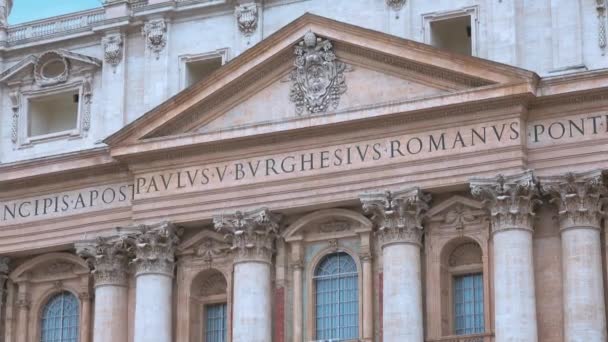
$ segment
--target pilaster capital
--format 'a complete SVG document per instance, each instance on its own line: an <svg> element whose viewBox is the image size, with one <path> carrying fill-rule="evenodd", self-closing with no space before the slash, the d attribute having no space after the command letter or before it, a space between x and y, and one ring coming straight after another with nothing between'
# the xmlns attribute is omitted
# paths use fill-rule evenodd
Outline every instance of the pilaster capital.
<svg viewBox="0 0 608 342"><path fill-rule="evenodd" d="M128 264L133 252L132 248L126 236L118 236L116 237L99 237L93 241L87 241L76 244L76 251L78 255L85 259L93 270L92 273L94 277L95 287L108 285L123 286L127 286Z"/></svg>
<svg viewBox="0 0 608 342"><path fill-rule="evenodd" d="M419 188L412 188L406 190L394 192L370 193L360 195L360 199L364 212L372 215L372 220L378 225L378 236L382 247L395 243L411 243L421 246L422 242L423 228L422 222L429 207L431 196L422 192Z"/></svg>
<svg viewBox="0 0 608 342"><path fill-rule="evenodd" d="M179 239L180 232L175 226L168 222L164 222L154 225L141 225L137 228L137 232L132 235L135 255L135 259L131 262L136 266L136 275L153 274L161 274L173 277L175 265L175 252Z"/></svg>
<svg viewBox="0 0 608 342"><path fill-rule="evenodd" d="M582 173L567 173L563 175L543 177L539 179L542 192L550 198L550 202L556 204L558 208L560 226L561 230L579 227L589 227L600 229L601 225L601 220L604 214L603 210L603 200L602 196L606 195L607 190L603 180L603 174L601 170L594 170L594 171Z"/></svg>
<svg viewBox="0 0 608 342"><path fill-rule="evenodd" d="M225 233L227 238L232 242L232 250L236 253L235 262L242 262L257 261L270 263L274 249L274 242L278 234L280 227L279 223L281 216L272 212L265 208L261 208L250 212L242 212L238 211L233 214L224 214L214 217L213 221L216 231Z"/></svg>
<svg viewBox="0 0 608 342"><path fill-rule="evenodd" d="M490 212L493 233L500 231L512 229L522 229L532 231L536 205L540 203L538 185L537 181L533 175L532 171L529 170L522 173L508 176L499 175L491 178L474 178L470 179L471 192L473 196L482 200Z"/></svg>

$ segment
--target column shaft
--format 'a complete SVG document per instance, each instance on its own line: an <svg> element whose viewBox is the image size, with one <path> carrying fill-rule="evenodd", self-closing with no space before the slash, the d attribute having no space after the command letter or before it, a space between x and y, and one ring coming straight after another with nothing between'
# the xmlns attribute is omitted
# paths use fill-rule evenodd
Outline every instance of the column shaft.
<svg viewBox="0 0 608 342"><path fill-rule="evenodd" d="M564 340L570 342L597 342L606 341L606 318L602 270L602 261L600 239L600 230L590 227L586 229L582 228L569 229L562 231L562 254L564 297Z"/></svg>
<svg viewBox="0 0 608 342"><path fill-rule="evenodd" d="M421 289L420 250L418 246L413 244L391 244L383 248L383 332L384 342L423 342L422 293Z"/></svg>
<svg viewBox="0 0 608 342"><path fill-rule="evenodd" d="M128 312L126 303L128 303L128 290L127 286L109 285L99 286L95 288L95 306L93 342L127 342L128 334Z"/></svg>
<svg viewBox="0 0 608 342"><path fill-rule="evenodd" d="M371 257L365 257L362 259L363 297L363 338L369 341L373 341L373 324L374 320L373 313L373 281L372 266Z"/></svg>
<svg viewBox="0 0 608 342"><path fill-rule="evenodd" d="M302 326L303 322L302 311L302 303L303 299L302 286L302 269L301 265L295 265L293 272L293 292L294 296L293 311L293 342L302 342L303 335Z"/></svg>
<svg viewBox="0 0 608 342"><path fill-rule="evenodd" d="M270 264L259 262L242 262L235 265L234 274L234 295L233 342L268 342L272 341L272 326L271 275Z"/></svg>
<svg viewBox="0 0 608 342"><path fill-rule="evenodd" d="M493 237L494 249L494 282L495 304L495 329L497 342L510 341L532 342L537 341L536 308L532 246L532 232L525 230L520 229L516 230L508 230L495 233Z"/></svg>
<svg viewBox="0 0 608 342"><path fill-rule="evenodd" d="M172 342L172 277L161 274L143 274L136 277L136 296L135 319L134 342Z"/></svg>

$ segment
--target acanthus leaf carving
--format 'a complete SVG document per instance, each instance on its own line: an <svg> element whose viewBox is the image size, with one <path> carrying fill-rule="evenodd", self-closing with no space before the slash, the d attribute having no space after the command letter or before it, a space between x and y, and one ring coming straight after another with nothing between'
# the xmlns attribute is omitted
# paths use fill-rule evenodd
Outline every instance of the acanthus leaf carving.
<svg viewBox="0 0 608 342"><path fill-rule="evenodd" d="M118 236L116 237L99 237L93 242L86 242L76 245L77 253L88 262L91 268L95 283L95 286L110 285L127 286L128 264L133 255L133 250L132 245L126 236Z"/></svg>
<svg viewBox="0 0 608 342"><path fill-rule="evenodd" d="M145 38L147 48L151 51L156 54L156 59L159 59L161 51L165 48L167 40L167 25L164 19L156 19L145 22L142 32Z"/></svg>
<svg viewBox="0 0 608 342"><path fill-rule="evenodd" d="M142 225L138 227L138 232L131 235L134 247L135 257L132 262L135 266L137 275L148 274L164 274L172 277L174 273L176 259L175 258L175 252L182 230L177 228L169 222L164 222L154 225Z"/></svg>
<svg viewBox="0 0 608 342"><path fill-rule="evenodd" d="M457 227L455 228L461 230L468 224L475 222L477 218L470 208L467 207L462 204L455 205L447 211L444 217L444 224Z"/></svg>
<svg viewBox="0 0 608 342"><path fill-rule="evenodd" d="M423 227L422 222L429 207L431 196L422 192L419 188L413 188L411 189L394 192L374 193L364 194L360 196L364 212L372 215L372 220L378 225L378 234L379 240L382 246L393 243L410 243L422 245Z"/></svg>
<svg viewBox="0 0 608 342"><path fill-rule="evenodd" d="M11 127L11 141L16 144L18 140L18 134L19 118L21 103L21 95L19 91L10 91L9 96L11 103L12 114Z"/></svg>
<svg viewBox="0 0 608 342"><path fill-rule="evenodd" d="M603 197L607 192L606 187L603 181L603 173L599 170L583 173L568 173L562 176L552 176L542 177L540 180L542 192L549 196L551 202L557 205L561 229L582 226L591 227L599 229L601 226L601 220L605 214L603 210Z"/></svg>
<svg viewBox="0 0 608 342"><path fill-rule="evenodd" d="M254 2L252 3L237 5L235 13L239 29L246 37L250 36L257 30L258 24L258 16L259 18L258 9L258 5Z"/></svg>
<svg viewBox="0 0 608 342"><path fill-rule="evenodd" d="M318 38L311 30L305 35L303 39L295 48L296 59L294 63L295 69L291 72L289 77L292 83L290 91L290 100L295 103L297 113L301 115L305 112L313 114L325 112L329 109L337 109L341 95L348 91L344 74L347 70L347 65L336 58L331 41Z"/></svg>
<svg viewBox="0 0 608 342"><path fill-rule="evenodd" d="M215 259L221 257L225 254L225 247L219 242L212 238L206 238L201 241L200 245L196 248L195 252L197 256L202 257L203 261L211 263Z"/></svg>
<svg viewBox="0 0 608 342"><path fill-rule="evenodd" d="M83 99L83 107L82 128L85 132L90 129L91 119L91 114L92 92L92 78L88 75L83 81L82 93Z"/></svg>
<svg viewBox="0 0 608 342"><path fill-rule="evenodd" d="M490 212L493 233L503 230L512 229L516 229L533 230L533 223L535 216L535 208L540 203L539 196L538 183L531 171L526 171L522 173L508 176L499 175L491 178L472 178L470 181L471 192L474 197L481 199Z"/></svg>
<svg viewBox="0 0 608 342"><path fill-rule="evenodd" d="M113 66L114 68L115 73L116 71L115 67L122 61L123 55L123 38L121 34L111 34L103 38L102 42L104 50L104 61Z"/></svg>
<svg viewBox="0 0 608 342"><path fill-rule="evenodd" d="M215 228L218 232L226 233L226 237L232 244L231 250L236 253L235 261L239 262L244 261L255 261L270 262L274 251L274 242L278 234L280 227L279 223L281 216L272 212L265 208L263 208L249 212L242 212L238 211L233 214L226 214L215 216L213 220Z"/></svg>

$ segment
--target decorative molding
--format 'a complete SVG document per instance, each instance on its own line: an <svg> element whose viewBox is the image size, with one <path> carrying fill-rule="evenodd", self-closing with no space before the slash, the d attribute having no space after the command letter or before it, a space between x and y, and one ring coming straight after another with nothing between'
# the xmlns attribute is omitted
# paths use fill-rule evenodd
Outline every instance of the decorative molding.
<svg viewBox="0 0 608 342"><path fill-rule="evenodd" d="M362 203L364 212L372 215L372 221L377 223L379 241L382 247L395 243L411 243L421 246L422 242L423 228L422 222L428 209L431 198L430 194L425 194L418 188L414 188L395 192L373 193L360 195L360 199Z"/></svg>
<svg viewBox="0 0 608 342"><path fill-rule="evenodd" d="M331 42L318 37L311 31L305 34L303 39L295 48L296 58L294 64L295 68L290 74L289 78L292 83L290 91L290 100L295 103L297 113L302 115L305 111L311 114L325 112L329 109L337 109L340 100L340 96L347 91L347 87L344 73L347 69L347 65L339 61L333 51L333 46Z"/></svg>
<svg viewBox="0 0 608 342"><path fill-rule="evenodd" d="M272 212L265 208L262 208L257 210L249 212L242 212L238 211L233 214L215 216L213 220L215 228L218 232L222 232L226 234L226 238L232 242L232 251L236 252L235 262L259 261L270 263L274 249L274 241L280 229L279 223L281 216Z"/></svg>
<svg viewBox="0 0 608 342"><path fill-rule="evenodd" d="M70 72L70 66L66 57L56 51L47 51L39 56L34 66L34 77L38 85L43 86L49 86L67 82ZM47 69L50 64L61 64L63 68L59 74L48 73Z"/></svg>
<svg viewBox="0 0 608 342"><path fill-rule="evenodd" d="M102 38L102 43L104 51L104 61L114 67L114 72L116 72L116 66L119 65L123 58L123 50L124 48L123 35L119 33L108 35Z"/></svg>
<svg viewBox="0 0 608 342"><path fill-rule="evenodd" d="M215 272L207 277L203 279L200 285L200 291L199 295L202 297L217 295L226 294L227 290L227 282L224 276L219 272Z"/></svg>
<svg viewBox="0 0 608 342"><path fill-rule="evenodd" d="M386 0L386 4L392 9L395 11L398 11L402 9L406 2L406 0Z"/></svg>
<svg viewBox="0 0 608 342"><path fill-rule="evenodd" d="M477 243L469 242L461 245L455 248L450 255L448 262L450 267L454 267L468 265L481 264L483 263L482 256L482 252L480 247Z"/></svg>
<svg viewBox="0 0 608 342"><path fill-rule="evenodd" d="M21 105L21 93L17 90L9 92L9 96L11 103L12 114L11 129L11 140L15 145L18 141L19 131L19 117Z"/></svg>
<svg viewBox="0 0 608 342"><path fill-rule="evenodd" d="M86 132L90 129L91 119L91 114L92 92L92 76L87 76L83 79L82 92L82 96L83 100L82 107L82 130Z"/></svg>
<svg viewBox="0 0 608 342"><path fill-rule="evenodd" d="M478 221L477 216L470 208L463 205L459 203L455 205L445 213L443 224L447 225L454 226L459 230L463 230L466 225L474 223Z"/></svg>
<svg viewBox="0 0 608 342"><path fill-rule="evenodd" d="M165 48L167 40L167 25L165 19L155 19L149 21L145 23L142 29L142 33L145 38L147 48L151 51L156 54L156 59L159 59L161 51Z"/></svg>
<svg viewBox="0 0 608 342"><path fill-rule="evenodd" d="M86 260L93 269L92 273L95 281L95 286L113 285L118 286L127 286L128 264L133 252L133 249L126 236L118 237L99 237L93 242L88 242L80 243L76 245L77 254Z"/></svg>
<svg viewBox="0 0 608 342"><path fill-rule="evenodd" d="M333 233L346 231L350 229L350 223L347 221L339 221L335 220L337 221L331 221L319 224L319 233Z"/></svg>
<svg viewBox="0 0 608 342"><path fill-rule="evenodd" d="M596 6L598 21L598 46L602 51L602 55L606 54L605 53L605 49L607 44L606 29L606 0L596 0Z"/></svg>
<svg viewBox="0 0 608 342"><path fill-rule="evenodd" d="M562 230L571 228L582 227L591 227L597 229L601 229L601 221L605 214L603 210L603 196L607 195L607 190L603 180L603 172L600 170L583 173L570 173L560 176L550 176L539 178L541 186L541 191L550 198L550 202L557 205L560 225Z"/></svg>
<svg viewBox="0 0 608 342"><path fill-rule="evenodd" d="M540 203L538 185L536 180L532 172L528 170L522 173L508 176L499 175L491 178L474 178L470 179L470 186L473 196L482 200L484 204L490 211L493 233L500 231L511 229L521 229L533 231L533 223L535 215L534 208Z"/></svg>
<svg viewBox="0 0 608 342"><path fill-rule="evenodd" d="M133 242L135 254L135 258L132 262L136 267L136 275L151 274L161 274L173 277L175 266L175 251L182 231L166 221L156 225L142 225L137 228L138 232L131 235Z"/></svg>
<svg viewBox="0 0 608 342"><path fill-rule="evenodd" d="M211 263L215 259L221 257L225 254L225 247L216 240L212 238L208 237L201 241L200 245L196 249L196 255L202 258L203 261Z"/></svg>
<svg viewBox="0 0 608 342"><path fill-rule="evenodd" d="M252 3L237 5L235 12L239 29L246 37L250 36L257 30L259 17L259 11L257 3L253 2Z"/></svg>

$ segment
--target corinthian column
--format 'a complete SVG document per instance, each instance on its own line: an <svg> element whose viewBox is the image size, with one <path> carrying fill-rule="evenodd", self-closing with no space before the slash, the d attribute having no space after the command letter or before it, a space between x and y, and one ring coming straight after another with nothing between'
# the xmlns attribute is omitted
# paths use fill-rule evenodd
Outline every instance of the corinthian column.
<svg viewBox="0 0 608 342"><path fill-rule="evenodd" d="M383 330L384 342L422 342L424 338L421 275L421 258L420 253L423 231L422 221L424 214L428 208L429 195L424 195L417 187L403 191L361 195L360 198L365 212L373 214L372 218L378 226L378 236L383 255Z"/></svg>
<svg viewBox="0 0 608 342"><path fill-rule="evenodd" d="M136 269L136 294L134 342L172 342L172 331L173 281L175 262L174 251L179 240L175 228L171 224L163 223L153 226L143 226L134 236L135 253L136 257L133 261Z"/></svg>
<svg viewBox="0 0 608 342"><path fill-rule="evenodd" d="M127 272L129 256L129 247L124 237L112 237L110 238L99 238L94 241L76 244L77 253L92 265L95 285L95 302L94 311L93 342L127 342L128 336L128 312L126 303L128 302Z"/></svg>
<svg viewBox="0 0 608 342"><path fill-rule="evenodd" d="M558 208L562 246L562 262L564 294L564 341L575 342L598 342L607 340L602 264L600 230L603 213L601 196L607 194L601 170L579 174L567 174L563 176L547 177L541 179L542 191L550 196Z"/></svg>
<svg viewBox="0 0 608 342"><path fill-rule="evenodd" d="M530 342L537 342L537 329L532 240L533 233L534 208L538 200L538 187L532 173L528 171L518 175L471 179L471 189L474 196L483 199L491 214L492 234L494 253L495 342L509 342L513 341Z"/></svg>
<svg viewBox="0 0 608 342"><path fill-rule="evenodd" d="M274 249L274 241L279 230L279 216L272 213L266 209L262 209L244 213L239 212L229 215L214 216L214 224L216 229L227 234L232 240L232 249L235 253L234 266L233 328L232 337L232 342L272 342L272 321L271 262Z"/></svg>

